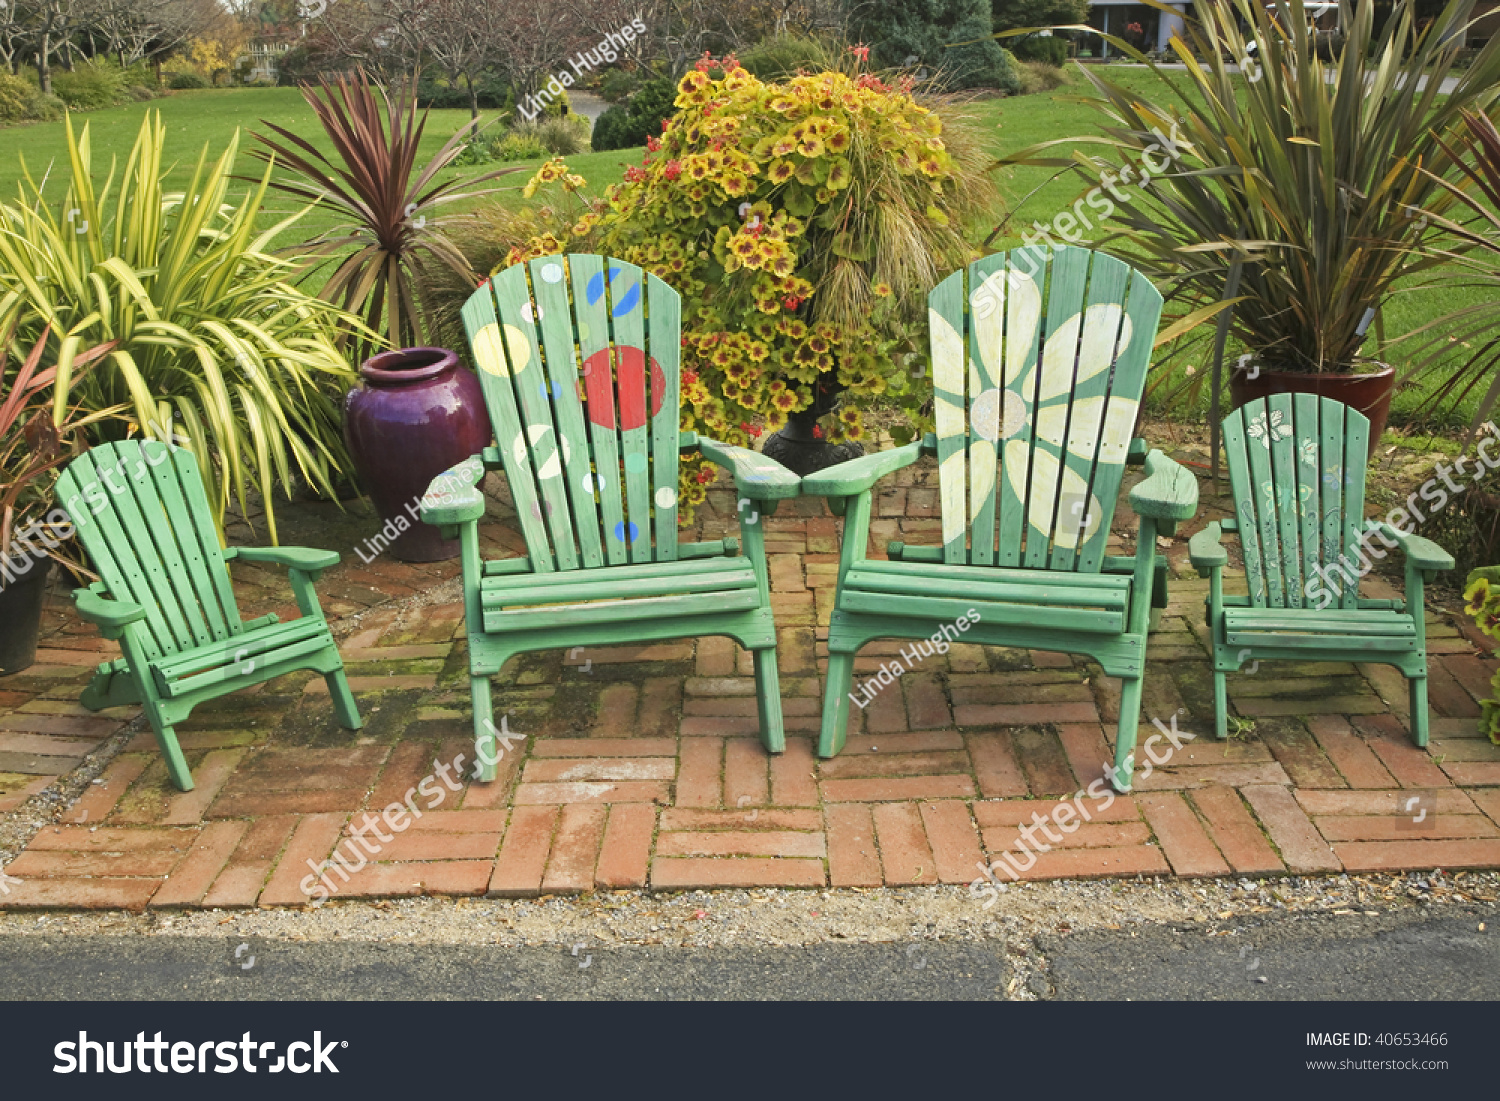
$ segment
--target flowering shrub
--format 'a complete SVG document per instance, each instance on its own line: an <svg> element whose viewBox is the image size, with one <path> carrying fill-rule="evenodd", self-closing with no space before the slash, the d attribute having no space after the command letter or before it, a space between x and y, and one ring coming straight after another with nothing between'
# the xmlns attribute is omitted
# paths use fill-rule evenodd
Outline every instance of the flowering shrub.
<svg viewBox="0 0 1500 1101"><path fill-rule="evenodd" d="M925 349L925 295L944 275L973 257L963 226L993 195L976 146L945 128L940 116L912 99L909 85L892 87L871 74L828 72L764 84L729 59L705 59L678 84L677 112L647 145L647 157L607 191L607 202L512 251L507 263L570 250L611 254L655 273L683 295L683 427L741 446L784 425L789 414L814 406L824 438L836 443L865 436L862 411L874 398L906 410L912 423L899 429L907 438L924 423L918 409L930 394ZM696 505L711 474L697 464L685 472L684 501ZM565 165L553 161L527 190L554 179L575 187Z"/></svg>

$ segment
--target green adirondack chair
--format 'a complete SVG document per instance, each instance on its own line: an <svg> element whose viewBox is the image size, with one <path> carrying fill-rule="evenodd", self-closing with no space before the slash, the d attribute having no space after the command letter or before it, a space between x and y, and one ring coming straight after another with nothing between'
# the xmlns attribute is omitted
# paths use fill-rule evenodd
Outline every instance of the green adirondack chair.
<svg viewBox="0 0 1500 1101"><path fill-rule="evenodd" d="M1381 522L1363 519L1369 423L1364 414L1326 397L1281 394L1247 403L1223 421L1224 443L1237 517L1211 523L1189 540L1190 560L1200 575L1210 578L1206 620L1212 633L1216 735L1227 737L1227 674L1257 660L1376 662L1395 665L1409 680L1412 732L1418 745L1428 744L1428 717L1423 584L1439 571L1454 568L1454 559L1437 544ZM1406 601L1360 598L1357 581L1388 548L1400 546L1405 558ZM1224 596L1221 575L1227 560L1220 533L1238 533L1244 557L1248 595Z"/></svg>
<svg viewBox="0 0 1500 1101"><path fill-rule="evenodd" d="M803 493L848 499L818 752L828 758L845 743L855 652L877 638L926 639L976 612L979 622L963 629L964 642L1086 654L1124 682L1113 784L1129 790L1151 611L1166 603L1166 566L1155 541L1196 512L1197 482L1184 468L1131 438L1163 302L1151 283L1119 260L1090 250L1064 247L1053 251L1025 248L984 258L944 280L928 296L937 432L907 446L860 457L803 479ZM883 475L915 462L925 452L938 458L943 546L888 545L889 561L866 559L872 488ZM1144 459L1147 476L1129 495L1141 524L1134 558L1104 553L1125 465L1131 455Z"/></svg>
<svg viewBox="0 0 1500 1101"><path fill-rule="evenodd" d="M478 776L493 781L497 763L490 680L515 653L711 635L728 635L753 652L762 740L771 753L784 749L775 637L761 519L799 492L799 478L759 453L679 432L680 298L666 283L630 264L593 255L546 256L499 272L469 299L462 311L498 444L435 479L420 506L422 518L460 538ZM693 450L734 472L745 554L734 538L682 544L678 542L678 476L682 452ZM528 555L482 562L476 527L486 505L478 485L487 470L504 469Z"/></svg>
<svg viewBox="0 0 1500 1101"><path fill-rule="evenodd" d="M125 656L102 664L80 700L89 709L140 702L152 727L172 781L182 791L194 785L173 728L200 703L295 670L312 669L324 675L340 722L350 730L362 726L339 655L313 587L321 572L339 562L337 552L295 547L221 549L196 463L189 451L158 442L129 440L93 448L69 464L56 486L57 500L70 517L101 581L74 591L77 611L107 638L119 640ZM273 614L245 623L240 618L226 563L234 559L286 566L301 616L283 623Z"/></svg>

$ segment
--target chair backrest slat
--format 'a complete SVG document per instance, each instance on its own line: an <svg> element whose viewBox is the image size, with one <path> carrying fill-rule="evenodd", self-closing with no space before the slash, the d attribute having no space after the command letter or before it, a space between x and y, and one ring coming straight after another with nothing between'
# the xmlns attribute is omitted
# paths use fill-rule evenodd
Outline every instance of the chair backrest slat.
<svg viewBox="0 0 1500 1101"><path fill-rule="evenodd" d="M1100 570L1163 300L1149 282L1118 259L1085 249L1063 248L1049 252L1025 248L983 259L943 281L928 297L945 562L1092 572Z"/></svg>
<svg viewBox="0 0 1500 1101"><path fill-rule="evenodd" d="M190 452L156 441L127 441L98 446L71 463L58 482L58 499L77 529L79 538L111 596L141 605L146 610L147 656L153 658L226 639L243 631L226 566L196 465Z"/></svg>
<svg viewBox="0 0 1500 1101"><path fill-rule="evenodd" d="M1296 438L1312 441L1312 449L1299 444L1296 465L1297 499L1301 504L1298 513L1298 536L1300 544L1299 573L1301 591L1305 594L1320 564L1321 546L1321 488L1323 471L1314 456L1321 455L1322 426L1320 422L1317 396L1308 394L1298 394L1292 399Z"/></svg>
<svg viewBox="0 0 1500 1101"><path fill-rule="evenodd" d="M1003 348L1006 256L1002 253L981 259L971 266L971 284L980 289L971 293L971 299L985 303L983 309L976 309L969 323L967 356L969 375L969 394L1004 388L1004 365L997 356L983 352L986 345L996 349ZM974 430L973 425L967 425L969 486L969 561L982 566L996 561L996 480L999 467L999 443Z"/></svg>
<svg viewBox="0 0 1500 1101"><path fill-rule="evenodd" d="M937 458L940 472L940 502L945 563L960 564L967 560L966 538L967 518L964 477L967 424L965 393L964 290L963 273L954 273L929 294L934 394L934 414L938 448Z"/></svg>
<svg viewBox="0 0 1500 1101"><path fill-rule="evenodd" d="M530 264L530 280L536 316L542 335L546 379L537 385L538 407L545 401L553 414L551 437L561 445L561 473L571 505L582 567L598 567L604 563L600 533L598 504L594 495L589 449L581 405L577 397L579 370L575 348L575 331L569 303L569 289L564 279L547 278L560 264L551 258Z"/></svg>
<svg viewBox="0 0 1500 1101"><path fill-rule="evenodd" d="M595 255L546 256L498 273L470 299L463 312L529 553L539 569L573 569L677 558L680 299L670 287L633 265Z"/></svg>
<svg viewBox="0 0 1500 1101"><path fill-rule="evenodd" d="M1342 562L1347 573L1367 568L1370 561L1365 545L1364 503L1369 452L1369 420L1355 409L1345 407L1343 411L1344 431L1342 454L1336 459L1331 459L1343 473L1342 544L1328 548L1328 563ZM1358 608L1358 580L1341 584L1340 604L1347 609ZM1335 551L1342 552L1335 557Z"/></svg>
<svg viewBox="0 0 1500 1101"><path fill-rule="evenodd" d="M680 411L681 297L654 275L646 279L649 380L650 389L652 472L651 482L655 521L655 556L658 561L675 560L678 556L680 440Z"/></svg>
<svg viewBox="0 0 1500 1101"><path fill-rule="evenodd" d="M1336 602L1345 609L1358 607L1358 578L1369 561L1362 544L1365 470L1369 424L1364 415L1334 400L1313 395L1278 394L1252 401L1232 412L1223 425L1231 488L1236 504L1250 600L1255 607L1292 608L1328 606L1322 594L1332 582Z"/></svg>
<svg viewBox="0 0 1500 1101"><path fill-rule="evenodd" d="M648 420L648 364L644 325L645 293L640 268L611 259L606 261L606 277L600 281L598 293L607 294L615 356L617 407L627 506L627 536L631 562L648 562L652 559L651 490Z"/></svg>

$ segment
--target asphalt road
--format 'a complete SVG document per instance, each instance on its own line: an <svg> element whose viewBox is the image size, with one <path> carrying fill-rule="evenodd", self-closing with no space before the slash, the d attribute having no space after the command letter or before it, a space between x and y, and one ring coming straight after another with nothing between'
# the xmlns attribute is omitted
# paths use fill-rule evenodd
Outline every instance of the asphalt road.
<svg viewBox="0 0 1500 1101"><path fill-rule="evenodd" d="M1439 916L1283 918L1221 937L1193 924L1045 936L1016 958L1002 941L915 941L902 944L823 944L800 948L546 947L419 945L335 941L305 942L153 936L0 936L0 971L6 1000L535 1000L1004 1000L1014 976L1011 958L1024 959L1024 991L1055 1000L1500 1000L1500 935L1491 910L1485 933L1477 930L1487 912L1454 910Z"/></svg>

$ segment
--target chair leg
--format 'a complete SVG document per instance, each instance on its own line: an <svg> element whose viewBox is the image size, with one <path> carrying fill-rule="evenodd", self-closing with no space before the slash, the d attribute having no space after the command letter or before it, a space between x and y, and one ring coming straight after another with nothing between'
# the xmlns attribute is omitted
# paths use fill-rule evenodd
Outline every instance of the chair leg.
<svg viewBox="0 0 1500 1101"><path fill-rule="evenodd" d="M174 727L164 721L163 716L153 707L147 706L147 717L152 727L158 745L161 751L171 780L180 791L186 792L194 789L194 784L189 767L186 762L175 734Z"/></svg>
<svg viewBox="0 0 1500 1101"><path fill-rule="evenodd" d="M1167 560L1158 554L1153 573L1153 581L1151 599L1151 606L1148 623L1148 633L1155 633L1159 628L1161 619L1169 602L1169 579L1170 575Z"/></svg>
<svg viewBox="0 0 1500 1101"><path fill-rule="evenodd" d="M470 682L474 729L477 779L483 782L492 782L496 779L499 754L496 749L496 730L493 720L493 708L490 679L485 675L471 674Z"/></svg>
<svg viewBox="0 0 1500 1101"><path fill-rule="evenodd" d="M1225 740L1228 734L1227 725L1227 674L1222 671L1215 670L1213 674L1214 682L1214 707L1215 737L1219 740Z"/></svg>
<svg viewBox="0 0 1500 1101"><path fill-rule="evenodd" d="M852 684L854 653L831 652L829 656L824 702L822 709L818 753L820 757L828 758L836 755L844 746L849 718L849 691Z"/></svg>
<svg viewBox="0 0 1500 1101"><path fill-rule="evenodd" d="M772 647L753 651L761 737L764 746L769 753L782 753L785 749L785 739L776 648Z"/></svg>
<svg viewBox="0 0 1500 1101"><path fill-rule="evenodd" d="M142 698L134 679L126 668L100 668L80 696L80 704L89 710L96 711L115 706L140 703Z"/></svg>
<svg viewBox="0 0 1500 1101"><path fill-rule="evenodd" d="M1137 677L1123 679L1119 720L1117 730L1115 760L1110 779L1115 790L1123 795L1129 793L1132 785L1133 760L1143 692L1143 678Z"/></svg>
<svg viewBox="0 0 1500 1101"><path fill-rule="evenodd" d="M325 682L328 687L336 714L344 728L351 730L362 729L363 723L349 685L345 671L342 667L325 675Z"/></svg>
<svg viewBox="0 0 1500 1101"><path fill-rule="evenodd" d="M1429 738L1429 711L1427 693L1427 677L1423 676L1409 678L1409 698L1411 714L1411 730L1415 744L1419 747L1427 747Z"/></svg>

